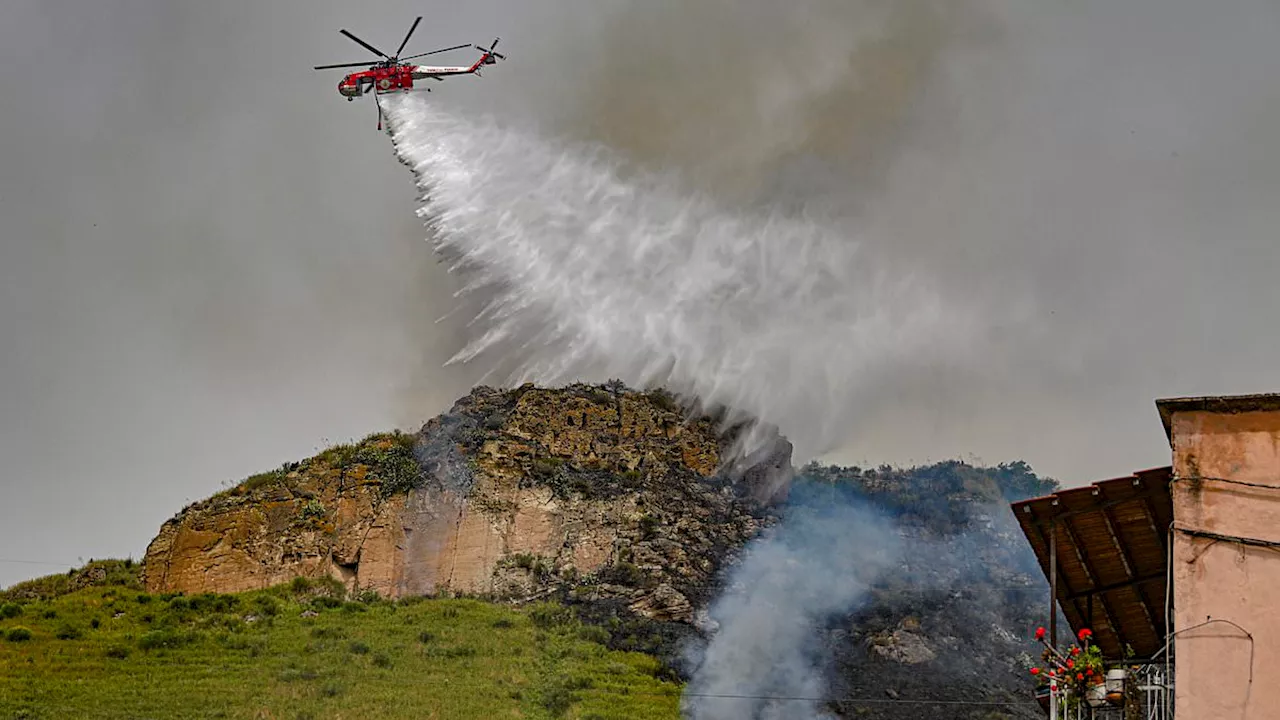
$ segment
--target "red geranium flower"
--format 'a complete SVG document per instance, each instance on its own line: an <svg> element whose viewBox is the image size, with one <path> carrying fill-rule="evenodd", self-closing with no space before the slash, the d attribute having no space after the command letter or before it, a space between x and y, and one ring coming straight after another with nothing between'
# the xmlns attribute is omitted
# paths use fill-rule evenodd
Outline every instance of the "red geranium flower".
<svg viewBox="0 0 1280 720"><path fill-rule="evenodd" d="M1037 675L1041 672L1039 668L1034 668L1034 667L1030 669L1030 673L1033 675Z"/></svg>
<svg viewBox="0 0 1280 720"><path fill-rule="evenodd" d="M1035 636L1037 640L1042 640L1045 636L1046 631L1044 627L1038 627L1036 631Z"/></svg>
<svg viewBox="0 0 1280 720"><path fill-rule="evenodd" d="M1082 680L1084 679L1084 675L1080 673L1077 673L1077 680Z"/></svg>
<svg viewBox="0 0 1280 720"><path fill-rule="evenodd" d="M1074 661L1070 659L1068 659L1066 664L1069 669L1074 669Z"/></svg>
<svg viewBox="0 0 1280 720"><path fill-rule="evenodd" d="M1082 642L1088 637L1092 635L1092 631L1088 628L1084 628L1079 631L1078 637Z"/></svg>

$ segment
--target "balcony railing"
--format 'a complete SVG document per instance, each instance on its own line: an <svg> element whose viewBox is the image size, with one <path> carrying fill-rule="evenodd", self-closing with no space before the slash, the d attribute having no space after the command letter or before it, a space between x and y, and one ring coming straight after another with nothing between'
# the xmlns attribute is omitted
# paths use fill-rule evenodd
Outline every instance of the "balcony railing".
<svg viewBox="0 0 1280 720"><path fill-rule="evenodd" d="M1173 701L1173 666L1160 663L1132 664L1123 670L1123 677L1114 670L1108 674L1107 681L1092 696L1078 699L1071 697L1072 691L1052 685L1046 696L1040 696L1041 703L1047 706L1049 720L1174 720Z"/></svg>

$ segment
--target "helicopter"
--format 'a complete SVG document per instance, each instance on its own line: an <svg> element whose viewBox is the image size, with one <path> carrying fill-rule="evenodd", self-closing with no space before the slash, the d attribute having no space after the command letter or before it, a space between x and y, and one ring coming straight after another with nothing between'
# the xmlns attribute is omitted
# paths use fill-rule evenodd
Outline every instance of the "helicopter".
<svg viewBox="0 0 1280 720"><path fill-rule="evenodd" d="M419 88L414 86L414 81L427 79L442 81L447 76L471 74L479 76L481 67L495 64L498 59L506 60L504 55L495 51L500 38L496 38L488 48L478 45L464 44L417 54L402 58L400 56L423 16L418 15L394 55L388 55L345 29L341 29L340 33L382 58L382 60L314 66L315 70L366 66L366 70L348 74L341 79L337 86L338 93L349 101L373 92L376 101L378 95L424 91L430 92L430 88ZM435 54L472 47L482 52L482 56L471 66L437 66L415 65L406 61ZM382 108L378 104L378 129L382 130Z"/></svg>

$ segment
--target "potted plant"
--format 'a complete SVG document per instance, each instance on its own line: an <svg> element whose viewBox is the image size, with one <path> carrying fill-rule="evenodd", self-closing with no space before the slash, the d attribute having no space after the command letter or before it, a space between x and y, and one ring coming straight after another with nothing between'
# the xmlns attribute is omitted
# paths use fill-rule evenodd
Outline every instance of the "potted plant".
<svg viewBox="0 0 1280 720"><path fill-rule="evenodd" d="M1037 677L1040 684L1049 687L1049 694L1056 692L1065 699L1070 707L1082 700L1094 708L1104 705L1108 702L1103 659L1100 648L1089 640L1093 633L1089 628L1082 628L1077 636L1077 643L1064 650L1055 648L1045 640L1045 629L1041 627L1036 630L1035 638L1045 646L1042 656L1043 665L1031 668L1031 674ZM1042 705L1048 704L1046 699Z"/></svg>

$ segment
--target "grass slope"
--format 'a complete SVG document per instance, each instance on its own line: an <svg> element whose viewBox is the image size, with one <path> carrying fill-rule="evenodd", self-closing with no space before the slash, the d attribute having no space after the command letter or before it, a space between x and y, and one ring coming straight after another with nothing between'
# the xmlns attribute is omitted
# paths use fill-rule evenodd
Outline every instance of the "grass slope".
<svg viewBox="0 0 1280 720"><path fill-rule="evenodd" d="M679 685L661 680L659 663L648 655L607 650L601 628L581 625L562 607L548 603L519 609L467 599L351 600L334 584L316 584L301 580L274 589L229 595L147 595L136 583L135 571L110 562L96 578L78 588L64 576L52 576L0 592L0 720L62 718L238 718L296 720L307 718L530 718L678 718Z"/></svg>

